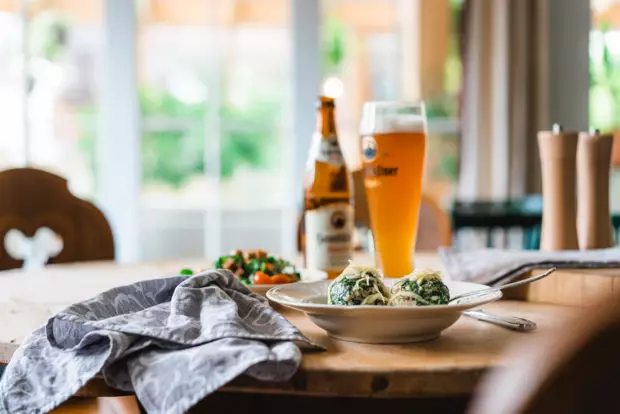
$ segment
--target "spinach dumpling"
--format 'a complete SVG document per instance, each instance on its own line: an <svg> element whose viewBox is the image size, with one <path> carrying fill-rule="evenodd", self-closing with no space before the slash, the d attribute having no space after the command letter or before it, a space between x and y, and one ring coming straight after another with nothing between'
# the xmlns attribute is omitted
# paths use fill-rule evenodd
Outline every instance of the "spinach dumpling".
<svg viewBox="0 0 620 414"><path fill-rule="evenodd" d="M376 268L350 265L329 285L328 292L328 304L349 306L362 305L387 305L390 296L389 291L383 282L381 273Z"/></svg>
<svg viewBox="0 0 620 414"><path fill-rule="evenodd" d="M401 279L392 286L389 305L398 306L415 306L438 305L448 304L450 297L449 289L442 281L440 272L429 269L416 269L413 273Z"/></svg>

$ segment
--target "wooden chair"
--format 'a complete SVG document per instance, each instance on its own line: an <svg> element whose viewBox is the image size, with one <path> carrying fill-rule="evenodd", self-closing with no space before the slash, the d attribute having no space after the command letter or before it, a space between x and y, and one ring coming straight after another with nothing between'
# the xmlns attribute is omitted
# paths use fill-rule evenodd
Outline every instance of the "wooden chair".
<svg viewBox="0 0 620 414"><path fill-rule="evenodd" d="M416 246L416 251L436 251L439 246L450 246L452 243L452 237L451 222L449 217L434 199L424 194L423 193L420 208L420 213Z"/></svg>
<svg viewBox="0 0 620 414"><path fill-rule="evenodd" d="M33 237L37 230L44 227L49 228L62 238L63 248L58 255L50 259L50 263L59 263L114 259L114 243L111 229L103 213L90 203L76 197L70 193L65 179L44 171L28 168L0 171L0 270L22 267L22 261L13 257L6 251L4 243L7 232L12 229L17 229L28 237Z"/></svg>
<svg viewBox="0 0 620 414"><path fill-rule="evenodd" d="M528 250L538 250L540 241L540 230L542 219L542 197L538 195L531 195L520 198L501 201L466 201L454 200L451 213L454 237L458 241L458 235L462 229L472 229L485 237L486 247L494 247L493 238L494 231L501 231L503 235L503 245L495 247L509 248L508 243L508 232L512 229L519 229L523 235L523 241L522 248Z"/></svg>
<svg viewBox="0 0 620 414"><path fill-rule="evenodd" d="M620 298L616 296L613 300L595 306L584 308L576 318L570 320L554 332L549 332L544 336L532 338L508 351L506 359L518 362L506 368L492 372L484 380L468 411L473 414L518 414L561 413L566 414L589 413L620 413L620 399L618 395L618 385L620 381L620 359L617 354L620 347Z"/></svg>
<svg viewBox="0 0 620 414"><path fill-rule="evenodd" d="M47 227L62 238L62 249L59 254L49 259L49 263L59 263L114 259L114 243L111 229L103 213L90 203L76 197L70 193L65 179L44 171L29 168L7 170L0 172L0 271L21 267L23 262L9 254L5 247L5 237L10 230L15 229L27 237L33 237L39 229ZM136 399L112 400L98 401L94 399L73 398L53 412L58 414L123 413L137 412Z"/></svg>

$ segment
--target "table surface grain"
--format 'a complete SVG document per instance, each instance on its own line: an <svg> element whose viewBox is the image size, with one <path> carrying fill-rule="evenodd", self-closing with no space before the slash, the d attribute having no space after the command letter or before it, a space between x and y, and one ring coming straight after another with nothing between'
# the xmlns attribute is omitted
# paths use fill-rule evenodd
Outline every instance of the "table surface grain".
<svg viewBox="0 0 620 414"><path fill-rule="evenodd" d="M399 345L375 345L350 343L333 339L309 320L303 313L283 310L283 314L307 336L325 346L328 351L305 353L299 372L287 383L261 383L242 377L227 385L224 390L325 395L374 396L457 396L471 393L484 372L503 363L501 356L504 349L517 341L526 340L556 326L564 319L574 312L575 308L546 304L511 301L502 301L485 305L484 309L495 314L519 316L534 320L540 328L532 333L520 333L464 317L444 332L439 339L423 343ZM173 275L182 267L205 267L205 259L194 259L122 265L102 262L50 266L38 271L14 271L0 272L0 363L6 363L27 334L45 323L50 316L72 303L86 299L112 287L146 279ZM88 383L79 394L91 396L115 395L115 391L108 388L101 379L97 378ZM440 267L438 259L435 255L417 255L417 265ZM360 257L357 262L368 262L370 258Z"/></svg>

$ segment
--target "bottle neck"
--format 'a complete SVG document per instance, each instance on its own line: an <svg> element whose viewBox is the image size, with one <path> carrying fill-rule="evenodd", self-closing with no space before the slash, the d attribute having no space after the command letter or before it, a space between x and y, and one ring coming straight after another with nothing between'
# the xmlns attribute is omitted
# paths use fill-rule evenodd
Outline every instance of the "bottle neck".
<svg viewBox="0 0 620 414"><path fill-rule="evenodd" d="M328 136L337 134L336 128L335 117L335 109L332 107L321 107L317 113L316 132L320 134L323 138L327 138Z"/></svg>

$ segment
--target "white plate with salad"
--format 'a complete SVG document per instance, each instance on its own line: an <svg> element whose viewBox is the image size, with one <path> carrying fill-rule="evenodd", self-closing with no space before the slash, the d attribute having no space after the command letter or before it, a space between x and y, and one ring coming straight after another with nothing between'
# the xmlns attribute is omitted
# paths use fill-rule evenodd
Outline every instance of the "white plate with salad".
<svg viewBox="0 0 620 414"><path fill-rule="evenodd" d="M322 281L327 279L327 273L319 270L299 268L289 261L261 250L235 250L229 254L218 257L214 262L212 267L230 270L243 283L254 293L265 295L268 290L274 287L287 284ZM195 270L187 268L181 270L181 274L189 276L206 269L199 269Z"/></svg>

